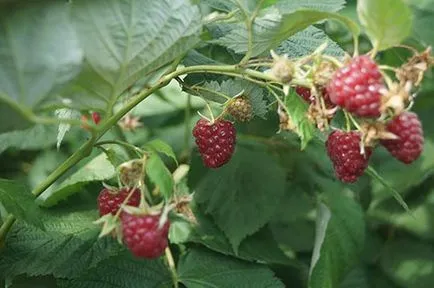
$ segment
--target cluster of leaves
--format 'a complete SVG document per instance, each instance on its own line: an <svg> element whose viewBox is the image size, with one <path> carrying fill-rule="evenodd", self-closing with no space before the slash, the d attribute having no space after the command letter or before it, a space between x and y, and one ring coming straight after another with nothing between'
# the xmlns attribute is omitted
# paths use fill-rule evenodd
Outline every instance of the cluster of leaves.
<svg viewBox="0 0 434 288"><path fill-rule="evenodd" d="M18 220L7 235L0 256L0 280L10 287L169 287L180 285L187 287L343 287L429 287L434 280L433 251L434 192L432 186L434 167L434 129L425 127L426 142L424 152L419 160L403 172L399 163L380 149L373 157L373 165L385 179L370 170L374 178L363 176L357 184L344 185L336 181L322 143L315 133L314 127L306 118L307 105L293 93L286 98L285 104L297 127L298 136L286 132L276 135L278 121L275 111L267 111L273 98L260 86L250 82L213 74L192 74L182 79L188 93L219 103L244 90L253 106L255 117L249 124L237 124L238 138L237 150L229 164L217 170L206 169L192 146L191 127L196 120L195 111L204 111L204 101L185 93L173 82L130 111L145 125L133 132L125 132L126 141L152 153L147 168L150 188L158 187L162 198L170 199L174 190L178 195L193 194L192 210L197 224L179 215L172 215L172 225L169 236L176 263L176 276L171 274L165 259L146 261L134 259L125 249L109 237L98 239L100 228L92 223L97 219L96 200L101 181L112 181L118 165L129 158L114 145L102 145L104 153L94 150L87 161L78 164L35 199L29 190L39 184L85 141L90 133L74 128L66 136L65 143L59 151L55 151L57 128L40 124L57 123L54 111L60 108L99 111L104 119L108 119L144 87L154 85L157 77L181 61L184 66L237 64L247 52L252 57L266 55L271 48L290 57L300 57L311 53L326 40L330 43L324 53L339 57L344 55L345 38L341 28L320 21L331 18L343 22L357 35L359 27L343 15L354 15L356 1L335 0L259 1L206 0L193 4L186 0L166 1L75 0L67 4L60 1L30 1L26 4L0 3L0 133L1 163L7 163L0 173L1 177L15 180L0 180L0 214L3 221L1 233L13 214ZM433 18L432 1L419 1L409 9L402 1L392 0L359 1L360 22L380 52L379 57L383 64L399 64L409 55L403 48L390 48L408 36L407 42L416 45L430 44L432 31L425 23ZM428 75L415 107L423 122L431 123L433 102L428 95L434 91L433 79ZM177 161L190 163L188 177L175 182L169 173L176 169ZM408 213L391 197L390 188L406 200L412 212ZM105 134L103 140L118 137L114 129ZM412 14L414 19L413 32L410 31Z"/></svg>

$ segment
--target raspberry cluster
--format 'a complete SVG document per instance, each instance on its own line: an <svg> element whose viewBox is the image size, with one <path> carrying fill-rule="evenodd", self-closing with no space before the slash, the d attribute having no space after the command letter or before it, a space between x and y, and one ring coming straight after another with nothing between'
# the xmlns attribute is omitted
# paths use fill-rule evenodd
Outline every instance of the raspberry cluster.
<svg viewBox="0 0 434 288"><path fill-rule="evenodd" d="M231 158L234 151L236 139L236 131L232 123L228 121L219 119L212 123L205 119L200 119L196 124L193 130L193 135L204 164L206 167L213 168L217 168L227 163Z"/></svg>
<svg viewBox="0 0 434 288"><path fill-rule="evenodd" d="M118 212L122 204L135 207L139 207L141 194L139 189L124 187L115 191L104 188L100 193L97 199L99 214L102 216L107 214L118 215L120 214L123 239L124 243L133 254L137 257L151 259L161 256L168 245L168 233L171 222L167 221L159 228L160 215L153 215L145 213L136 215L128 213L124 210L119 213ZM127 201L128 194L129 196Z"/></svg>
<svg viewBox="0 0 434 288"><path fill-rule="evenodd" d="M351 131L347 132L335 131L330 134L326 143L327 152L333 164L337 177L344 182L355 182L363 173L367 166L373 147L367 147L363 142L365 136L380 140L379 142L398 160L406 164L410 164L418 158L422 152L424 140L421 122L415 113L406 111L395 111L395 115L389 121L384 124L380 121L373 122L384 126L384 131L379 131L377 135L363 135L359 132ZM382 94L381 90L385 88L382 75L376 63L369 57L364 55L355 57L344 66L336 71L327 86L326 90L331 102L341 107L356 116L363 117L377 117L381 116ZM298 90L299 94L306 99L308 94L305 90Z"/></svg>

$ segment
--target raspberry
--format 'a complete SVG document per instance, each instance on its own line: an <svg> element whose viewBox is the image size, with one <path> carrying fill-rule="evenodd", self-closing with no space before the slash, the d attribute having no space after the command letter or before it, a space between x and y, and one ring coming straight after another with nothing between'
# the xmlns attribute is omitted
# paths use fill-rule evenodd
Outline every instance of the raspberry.
<svg viewBox="0 0 434 288"><path fill-rule="evenodd" d="M349 112L362 117L376 117L380 116L381 95L380 90L383 86L383 79L376 63L369 57L365 55L352 58L350 63L338 70L336 72L327 87L327 91L333 103L344 108Z"/></svg>
<svg viewBox="0 0 434 288"><path fill-rule="evenodd" d="M361 136L359 132L351 131L352 132L334 131L329 136L326 142L326 146L327 152L333 164L337 178L344 182L352 183L356 181L364 172L368 165L368 162L372 152L371 148L365 146L365 154L361 154L360 150Z"/></svg>
<svg viewBox="0 0 434 288"><path fill-rule="evenodd" d="M311 94L311 90L308 88L302 86L298 86L297 88L296 86L296 93L302 97L305 101L311 104L315 103L315 99ZM331 101L326 89L324 88L321 89L322 96L324 100L324 103L327 109L330 109L336 106L331 102Z"/></svg>
<svg viewBox="0 0 434 288"><path fill-rule="evenodd" d="M227 163L230 159L234 151L236 139L236 130L231 122L224 120L216 120L213 124L204 119L200 119L196 124L193 130L193 135L196 139L196 143L205 166L212 168L217 168Z"/></svg>
<svg viewBox="0 0 434 288"><path fill-rule="evenodd" d="M97 112L92 112L92 118L95 124L98 125L101 119L101 117L99 113Z"/></svg>
<svg viewBox="0 0 434 288"><path fill-rule="evenodd" d="M123 236L123 240L127 247L136 257L152 259L161 256L168 245L168 233L170 225L170 221L166 221L164 225L159 229L159 225L160 215L134 215L123 212L121 217Z"/></svg>
<svg viewBox="0 0 434 288"><path fill-rule="evenodd" d="M387 123L386 130L396 135L400 139L388 140L382 140L381 143L396 159L406 164L410 164L419 157L423 149L424 137L421 123L417 115L412 112L403 112Z"/></svg>
<svg viewBox="0 0 434 288"><path fill-rule="evenodd" d="M117 192L104 188L100 193L97 200L98 202L99 213L101 217L102 216L110 213L114 215L117 213L121 205L129 194L131 190L128 188L123 188ZM129 199L126 205L138 207L140 203L140 191L137 187Z"/></svg>
<svg viewBox="0 0 434 288"><path fill-rule="evenodd" d="M242 96L243 97L238 97L235 99L228 105L227 110L229 114L233 116L236 120L243 122L247 122L251 120L253 117L253 109L251 104L248 99Z"/></svg>

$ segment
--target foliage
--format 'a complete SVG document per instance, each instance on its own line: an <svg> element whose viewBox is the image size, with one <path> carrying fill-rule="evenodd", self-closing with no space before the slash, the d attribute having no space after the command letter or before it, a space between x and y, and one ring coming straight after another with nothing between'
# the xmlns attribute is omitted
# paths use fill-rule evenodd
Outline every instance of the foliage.
<svg viewBox="0 0 434 288"><path fill-rule="evenodd" d="M312 119L320 104L306 103L295 91L294 86L314 87L313 76L320 63L339 64L355 50L362 54L370 51L392 82L395 78L389 67L400 67L413 53L406 45L421 51L434 43L430 23L434 18L434 1L379 0L265 0L123 0L24 1L0 1L0 162L0 277L0 285L7 287L285 287L334 288L367 287L429 287L434 280L432 243L434 238L434 179L432 111L434 86L433 71L428 67L413 107L424 125L425 141L423 155L409 166L404 166L380 148L375 149L368 171L355 184L343 184L336 179L324 147L325 135ZM142 209L162 213L162 219L170 218L169 247L161 258L151 260L134 258L122 244L118 228L102 238L98 224L118 226L118 215L99 218L96 199L103 185L114 188L120 185L120 164L134 159L139 168L128 166L128 177L139 175L137 185L142 193ZM224 117L225 106L240 95L244 95L253 108L254 119L247 123L235 123L237 141L234 154L227 164L217 169L206 168L195 145L191 130L200 117ZM296 64L294 77L284 82L271 70L279 60ZM333 120L322 127L342 128L357 121L338 111ZM97 124L79 117L95 112L100 114L101 122Z"/></svg>

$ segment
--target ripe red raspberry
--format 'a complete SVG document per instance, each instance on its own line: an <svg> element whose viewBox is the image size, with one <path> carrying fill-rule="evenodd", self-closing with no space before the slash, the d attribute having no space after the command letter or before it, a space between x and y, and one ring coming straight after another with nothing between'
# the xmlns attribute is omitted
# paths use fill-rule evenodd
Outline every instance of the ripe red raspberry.
<svg viewBox="0 0 434 288"><path fill-rule="evenodd" d="M101 115L97 112L92 112L92 118L95 124L98 125L101 119Z"/></svg>
<svg viewBox="0 0 434 288"><path fill-rule="evenodd" d="M229 114L233 116L237 121L246 122L250 121L253 117L253 108L250 102L246 97L242 96L235 99L227 106L227 110Z"/></svg>
<svg viewBox="0 0 434 288"><path fill-rule="evenodd" d="M134 215L123 212L121 217L123 236L123 240L127 247L136 257L152 259L161 256L168 245L168 233L170 225L170 221L166 221L163 226L159 229L159 225L160 215Z"/></svg>
<svg viewBox="0 0 434 288"><path fill-rule="evenodd" d="M212 124L208 121L204 119L200 119L196 124L193 130L193 135L196 139L196 143L205 166L212 168L217 168L227 163L233 154L236 140L236 130L231 122L224 120L217 120Z"/></svg>
<svg viewBox="0 0 434 288"><path fill-rule="evenodd" d="M326 146L327 152L333 164L336 175L341 181L351 183L356 181L364 172L368 165L368 162L372 152L371 148L365 146L365 153L361 154L360 148L361 136L359 132L351 131L352 132L334 131L329 136L326 142Z"/></svg>
<svg viewBox="0 0 434 288"><path fill-rule="evenodd" d="M309 88L301 86L297 86L299 87L296 87L296 93L302 97L306 102L311 103L309 104L315 103L315 98L311 95L311 91ZM324 103L327 109L330 109L336 106L332 103L325 87L321 89L322 96L324 100Z"/></svg>
<svg viewBox="0 0 434 288"><path fill-rule="evenodd" d="M421 122L416 114L412 112L404 112L393 118L391 121L387 123L386 130L392 133L399 137L399 139L391 140L382 140L381 143L395 158L406 164L410 164L419 157L423 149L424 139Z"/></svg>
<svg viewBox="0 0 434 288"><path fill-rule="evenodd" d="M383 79L377 65L370 57L365 55L361 56L355 57L347 65L337 70L327 87L327 91L333 103L344 108L349 112L362 117L376 117L380 116L381 95L380 90L383 86Z"/></svg>
<svg viewBox="0 0 434 288"><path fill-rule="evenodd" d="M106 188L104 188L100 193L97 199L100 217L109 213L115 215L126 198L130 192L132 188L123 188L118 191L112 191ZM140 203L140 190L136 188L126 204L132 206L138 207Z"/></svg>

